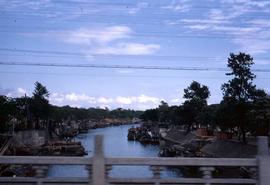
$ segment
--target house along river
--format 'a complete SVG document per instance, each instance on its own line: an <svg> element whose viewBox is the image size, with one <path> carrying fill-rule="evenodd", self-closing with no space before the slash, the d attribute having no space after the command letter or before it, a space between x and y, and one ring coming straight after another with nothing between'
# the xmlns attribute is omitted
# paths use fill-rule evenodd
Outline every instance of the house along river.
<svg viewBox="0 0 270 185"><path fill-rule="evenodd" d="M121 125L123 126L107 127L108 128L91 129L85 134L81 134L75 139L81 142L87 151L89 156L93 156L94 140L95 135L103 135L104 141L104 151L106 156L115 157L157 157L159 149L159 147L155 145L143 145L138 142L134 141L128 141L127 139L128 129L135 125ZM49 168L48 176L53 177L88 177L86 169L85 171L85 166L65 165L54 165ZM152 173L149 171L149 167L137 166L114 166L110 173L110 176L115 177L121 177L125 178L130 177L151 177ZM177 176L178 172L171 170L165 170L162 174L162 176L167 177L173 177Z"/></svg>

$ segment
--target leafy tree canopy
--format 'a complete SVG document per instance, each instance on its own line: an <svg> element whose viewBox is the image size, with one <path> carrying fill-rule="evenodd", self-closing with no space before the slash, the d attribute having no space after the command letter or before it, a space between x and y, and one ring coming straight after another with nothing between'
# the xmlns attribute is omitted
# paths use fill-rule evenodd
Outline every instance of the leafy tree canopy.
<svg viewBox="0 0 270 185"><path fill-rule="evenodd" d="M35 88L33 93L33 97L35 98L42 99L47 99L49 96L49 92L45 86L44 86L39 82L35 82Z"/></svg>
<svg viewBox="0 0 270 185"><path fill-rule="evenodd" d="M225 101L226 99L230 99L237 102L246 102L252 100L253 100L258 96L264 96L267 94L262 90L258 90L256 89L256 85L253 84L253 79L257 76L251 72L251 66L254 64L253 59L249 54L242 53L240 52L239 54L235 54L231 53L229 59L228 57L228 62L227 66L231 69L231 73L226 73L227 76L233 76L233 78L226 83L223 84L221 88L223 92L224 97Z"/></svg>
<svg viewBox="0 0 270 185"><path fill-rule="evenodd" d="M183 97L188 100L204 100L209 99L207 98L211 95L210 94L208 87L204 85L202 85L198 82L197 81L193 81L190 85L190 86L185 89L184 90L184 95Z"/></svg>

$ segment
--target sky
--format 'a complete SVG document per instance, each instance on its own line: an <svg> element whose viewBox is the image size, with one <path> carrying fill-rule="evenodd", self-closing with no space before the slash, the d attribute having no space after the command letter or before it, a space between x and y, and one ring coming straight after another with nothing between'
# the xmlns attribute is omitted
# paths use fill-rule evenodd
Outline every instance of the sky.
<svg viewBox="0 0 270 185"><path fill-rule="evenodd" d="M255 64L252 68L257 77L254 82L258 87L270 93L270 72L259 72L259 70L270 70L270 1L240 0L154 0L143 1L133 0L101 0L0 0L0 94L12 97L19 97L25 94L31 96L34 89L34 83L39 80L50 92L49 103L60 106L67 105L75 107L96 107L113 109L118 107L142 110L157 107L162 99L170 105L180 105L183 101L183 90L194 80L209 87L211 95L208 100L209 104L218 103L222 100L221 85L230 79L225 73L227 59L230 53L244 52L250 54L254 59ZM168 67L182 70L163 70ZM142 69L147 67L160 69ZM204 68L208 70L195 70Z"/></svg>

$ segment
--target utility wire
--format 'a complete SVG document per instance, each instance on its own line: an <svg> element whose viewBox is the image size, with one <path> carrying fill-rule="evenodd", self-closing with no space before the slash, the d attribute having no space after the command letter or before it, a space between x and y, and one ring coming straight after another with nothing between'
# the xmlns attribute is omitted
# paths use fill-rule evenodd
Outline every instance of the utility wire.
<svg viewBox="0 0 270 185"><path fill-rule="evenodd" d="M19 74L38 75L48 75L59 76L57 75L66 76L82 76L101 77L113 77L117 78L120 77L120 78L124 77L131 78L194 78L194 76L188 76L170 75L137 75L116 73L115 75L105 74L94 74L76 73L68 73L50 72L38 72L26 71L28 72L22 71L0 71L1 74ZM212 80L219 79L225 79L221 77L220 78L214 77L198 77L196 78L205 79L214 79ZM261 79L265 79L265 78L258 78ZM270 78L266 78L267 79L270 79ZM258 79L257 77L256 79Z"/></svg>
<svg viewBox="0 0 270 185"><path fill-rule="evenodd" d="M65 5L65 4L70 6L71 5L73 6L78 5L82 5L101 6L117 6L130 7L134 6L135 8L138 4L137 2L133 3L121 2L109 2L101 1L97 2L85 1L81 1L63 0L53 0L55 1L51 1L48 3L56 4ZM192 5L192 7L205 9L222 8L228 8L233 6L223 3L219 5L214 5L205 4L201 5L195 4L197 5ZM152 3L154 2L148 3L148 1L146 5L145 3L145 7L154 8L162 7L170 5L170 3ZM177 5L180 3L172 3L172 5ZM237 5L242 5L239 3L237 3ZM21 3L17 3L15 4L19 4ZM259 5L258 8L260 8Z"/></svg>
<svg viewBox="0 0 270 185"><path fill-rule="evenodd" d="M155 24L162 25L162 24L170 26L171 22L172 22L177 26L181 26L185 27L186 26L190 26L194 24L205 25L218 25L222 23L224 25L234 27L243 28L247 28L259 26L269 27L270 25L263 25L260 23L255 23L257 22L252 23L240 22L229 22L223 21L225 22L219 21L215 22L204 20L206 21L202 20L191 19L190 18L191 22L188 22L189 19L175 20L169 20L172 18L164 20L163 20L156 23L154 22L145 22L147 21L140 22L142 21L138 22L130 21L125 24L127 24L131 23L137 25L135 24L143 25L147 24L148 25ZM51 29L52 30L59 29L59 26L57 25L51 25L47 26L41 25L21 26L23 25L17 26L19 25L14 26L0 25L2 26L1 29L6 30L12 30L16 29L25 30L42 30L47 29L47 30ZM95 22L91 24L113 24L108 21L103 23L101 22ZM163 33L161 32L155 32L158 33Z"/></svg>
<svg viewBox="0 0 270 185"><path fill-rule="evenodd" d="M191 35L180 35L162 34L141 34L133 33L129 35L132 36L141 37L146 38L144 37L151 38L165 38L184 39L231 39L231 38L236 36L240 37L240 35L242 39L255 40L259 39L264 40L268 38L268 36L257 36L235 34L227 35L214 35L204 34L197 35L199 34ZM5 33L14 34L12 33L25 34L29 34L29 32L11 31L0 31L0 32ZM61 37L67 37L68 35L69 34L61 33L55 33L51 32L56 36ZM73 35L73 37L82 37L79 35ZM49 34L45 32L44 34ZM33 34L35 34L34 31ZM87 37L86 38L87 40Z"/></svg>
<svg viewBox="0 0 270 185"><path fill-rule="evenodd" d="M127 55L99 54L93 54L89 53L92 57L113 58L119 57L126 58L131 59L129 58L142 59L156 59L165 60L172 59L199 60L203 59L204 60L215 60L213 61L220 62L217 60L225 60L229 57L227 56L195 56L175 55ZM80 57L84 56L84 53L79 52L59 51L40 50L24 49L1 48L0 47L0 54L4 55L1 52L6 52L8 53L4 53L8 56L14 56L13 52L14 53L19 53L23 54L18 56L29 56L25 54L37 54L34 56L42 56L49 57L60 56L60 57L64 56L68 56L68 57L72 56L76 57ZM270 59L270 57L254 57L257 59L263 59L267 60Z"/></svg>
<svg viewBox="0 0 270 185"><path fill-rule="evenodd" d="M90 19L95 19L96 22L100 22L101 20L96 18L102 18L103 23L105 20L106 22L114 20L112 19L117 17L118 21L119 21L123 20L128 21L133 24L139 24L160 25L163 23L160 21L175 21L183 19L183 16L184 15L178 16L173 16L175 17L169 16L165 17L165 16L146 18L144 18L144 21L136 21L138 17L136 16L125 16L125 13L120 14L116 15L111 15L86 14L80 13L82 14L73 15L70 12L69 16L76 16L72 19L68 19L66 20L60 19L61 22L76 22L76 23L80 22L84 22L89 23ZM0 19L7 19L26 20L29 22L33 21L48 20L52 20L56 21L55 19L59 18L68 17L65 13L61 14L55 14L54 16L53 12L52 12L51 16L39 14L31 15L18 14L16 17L16 15L8 14L1 14ZM250 15L246 15L246 16L243 15L238 17L238 18L251 20L260 18L269 19L270 15L258 15L254 16ZM191 16L201 17L203 15L198 13L199 14L187 14L184 18L185 19L189 18ZM205 16L205 19L209 19L209 17ZM84 17L87 16L88 15L88 17ZM108 19L103 19L106 18Z"/></svg>
<svg viewBox="0 0 270 185"><path fill-rule="evenodd" d="M153 70L164 70L183 71L225 71L223 72L229 71L228 69L224 68L218 68L198 67L185 67L157 66L144 66L124 65L112 65L98 64L100 65L92 64L69 64L49 63L37 63L17 62L4 62L0 61L0 65L20 66L27 66L46 67L58 67L77 68L94 68L113 69L134 69ZM270 72L270 69L253 69L254 72Z"/></svg>
<svg viewBox="0 0 270 185"><path fill-rule="evenodd" d="M195 78L213 80L217 80L226 78L230 78L226 76L222 77L211 77L199 76L193 77L195 76L177 75L141 75L125 74L117 73L113 75L107 74L102 74L76 73L68 73L50 72L41 72L23 71L0 71L1 74L11 74L18 75L16 74L33 75L41 75L64 76L80 76L85 77L89 76L94 77L99 77L104 78L102 77L108 78L106 77L110 78L114 77L115 78L120 78L124 77L129 78L182 78L180 79L187 78ZM256 77L257 80L263 80L270 79L270 78L260 77Z"/></svg>

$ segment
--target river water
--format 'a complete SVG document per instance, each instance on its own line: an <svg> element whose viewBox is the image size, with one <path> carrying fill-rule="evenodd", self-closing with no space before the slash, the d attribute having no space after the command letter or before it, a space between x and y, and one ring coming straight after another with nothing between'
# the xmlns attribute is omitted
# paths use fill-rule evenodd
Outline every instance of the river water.
<svg viewBox="0 0 270 185"><path fill-rule="evenodd" d="M104 141L104 151L106 156L115 157L157 157L159 147L155 145L143 145L138 142L134 141L128 141L127 139L128 129L135 125L121 125L123 126L106 127L108 128L91 129L85 134L79 134L75 141L80 141L83 145L88 153L88 156L92 156L93 152L94 144L94 139L95 135L103 135ZM48 175L52 177L87 177L87 172L84 166L74 165L55 165L50 167ZM115 177L151 177L151 172L149 171L149 167L138 166L128 167L118 166L114 166L110 173L110 176ZM177 176L178 172L171 170L167 170L162 173L162 176L168 176L172 177Z"/></svg>

